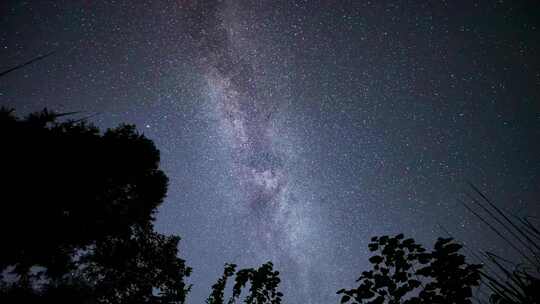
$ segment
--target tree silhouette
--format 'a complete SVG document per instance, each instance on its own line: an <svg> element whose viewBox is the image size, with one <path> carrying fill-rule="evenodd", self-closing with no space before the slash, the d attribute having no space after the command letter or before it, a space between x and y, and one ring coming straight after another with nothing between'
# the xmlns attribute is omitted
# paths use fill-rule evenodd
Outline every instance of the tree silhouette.
<svg viewBox="0 0 540 304"><path fill-rule="evenodd" d="M228 278L229 278L235 274L235 270L237 265L233 264L225 264L223 275L218 280L212 287L212 293L206 301L207 304L224 304L224 292Z"/></svg>
<svg viewBox="0 0 540 304"><path fill-rule="evenodd" d="M279 272L273 270L273 263L267 262L257 269L250 268L238 270L235 274L236 264L225 264L224 272L221 278L212 287L212 293L206 301L207 304L224 304L224 292L228 278L236 274L235 283L233 287L232 294L227 303L231 304L236 302L242 294L242 290L249 284L249 292L243 301L247 304L277 304L281 303L282 293L278 291L278 286L280 282L279 276Z"/></svg>
<svg viewBox="0 0 540 304"><path fill-rule="evenodd" d="M15 117L12 110L0 109L0 139L2 147L2 201L0 205L0 237L2 244L0 255L0 272L9 274L9 278L4 278L2 297L15 301L18 295L45 299L71 290L74 296L91 295L93 302L136 303L183 303L189 288L184 282L184 277L189 276L191 270L177 255L178 237L161 235L152 230L156 209L162 202L167 190L167 177L159 168L159 152L151 141L136 131L134 126L126 125L100 133L97 128L82 121L59 122L58 118L70 113L60 114L45 110L22 119ZM37 282L44 283L38 288L34 288Z"/></svg>
<svg viewBox="0 0 540 304"><path fill-rule="evenodd" d="M394 304L418 304L422 303L441 304L458 304L471 303L472 291L472 286L478 286L480 279L480 265L466 264L464 256L458 253L462 246L453 242L450 238L439 238L435 244L433 251L429 252L410 238L406 239L400 234L393 237L386 236L374 237L368 246L370 251L379 253L368 259L373 265L373 270L363 272L357 282L361 282L357 288L348 290L344 289L339 290L337 294L342 294L341 302L381 304L385 303Z"/></svg>

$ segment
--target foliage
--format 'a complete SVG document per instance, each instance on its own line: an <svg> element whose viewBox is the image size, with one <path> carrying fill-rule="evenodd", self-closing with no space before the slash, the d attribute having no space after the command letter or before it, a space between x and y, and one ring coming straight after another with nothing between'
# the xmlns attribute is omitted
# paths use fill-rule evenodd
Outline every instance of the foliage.
<svg viewBox="0 0 540 304"><path fill-rule="evenodd" d="M463 202L463 205L503 241L522 261L517 264L491 252L483 252L485 269L481 272L484 284L491 292L489 302L496 304L525 304L540 303L540 262L540 230L527 218L512 217L499 208L485 195L477 187L470 185L474 192L467 194L470 200L469 204Z"/></svg>
<svg viewBox="0 0 540 304"><path fill-rule="evenodd" d="M236 264L225 264L224 271L222 277L218 279L218 281L212 287L212 293L206 301L207 304L224 304L224 292L228 278L234 275L236 267Z"/></svg>
<svg viewBox="0 0 540 304"><path fill-rule="evenodd" d="M244 288L249 284L250 286L249 293L245 298L244 302L248 304L277 304L281 303L282 293L277 290L280 280L278 271L273 271L273 263L267 262L257 269L250 268L240 270L235 273L236 264L225 264L224 273L217 283L212 286L212 292L210 296L206 301L207 304L224 304L224 292L228 278L236 274L235 283L233 287L232 295L227 303L231 304L236 302L241 295Z"/></svg>
<svg viewBox="0 0 540 304"><path fill-rule="evenodd" d="M70 113L59 114L45 110L22 119L16 118L10 110L0 109L0 139L2 143L2 202L0 206L0 237L3 243L0 253L0 271L15 280L15 284L4 284L2 295L11 299L16 294L29 294L30 290L43 299L64 290L89 289L96 302L133 303L183 303L189 288L183 282L184 277L190 275L190 269L177 255L178 237L161 235L153 231L154 214L166 195L167 177L159 168L159 152L151 141L135 131L134 126L122 125L103 133L83 120L59 122L58 118ZM34 288L36 283L42 284L39 289ZM74 295L85 294L78 291Z"/></svg>
<svg viewBox="0 0 540 304"><path fill-rule="evenodd" d="M361 282L357 288L348 290L344 289L339 290L337 294L342 294L341 302L381 304L386 303L396 304L443 303L471 303L471 287L478 285L480 280L479 265L473 265L465 263L465 257L459 253L461 245L455 243L449 238L439 238L435 244L433 251L429 252L410 238L406 239L400 234L393 237L388 236L374 237L368 246L371 252L378 252L368 260L374 265L372 270L363 272L357 282Z"/></svg>
<svg viewBox="0 0 540 304"><path fill-rule="evenodd" d="M490 302L494 304L535 304L540 303L540 299L538 294L540 289L540 279L529 270L518 268L511 272L504 272L507 276L507 280L501 280L492 275L484 272L483 276L486 280L488 285L492 291L490 298ZM499 264L500 269L505 267ZM495 258L494 263L497 262Z"/></svg>

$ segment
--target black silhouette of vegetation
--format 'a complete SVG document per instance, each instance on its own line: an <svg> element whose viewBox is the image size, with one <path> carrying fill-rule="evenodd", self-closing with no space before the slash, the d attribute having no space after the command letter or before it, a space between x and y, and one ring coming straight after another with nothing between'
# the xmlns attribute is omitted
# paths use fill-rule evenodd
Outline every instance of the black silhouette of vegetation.
<svg viewBox="0 0 540 304"><path fill-rule="evenodd" d="M159 234L154 229L155 212L166 196L167 178L159 168L159 152L152 142L130 125L124 125L102 132L84 120L63 120L75 113L56 113L45 110L20 119L10 110L2 108L0 112L0 139L2 143L2 190L0 232L2 247L0 251L0 303L48 303L52 302L93 303L184 303L191 287L185 281L192 271L178 255L179 237ZM450 238L438 238L431 252L404 235L373 237L368 249L376 254L370 258L373 269L362 272L356 288L338 290L342 303L443 304L472 303L472 289L482 281L490 289L489 302L495 304L540 303L538 298L540 263L540 231L526 218L510 218L474 187L480 198L471 196L472 203L489 216L481 215L467 204L464 205L523 257L523 263L515 264L487 251L482 262L487 267L468 263L460 251L462 247ZM270 261L259 267L236 270L236 264L225 264L224 273L213 286L207 304L234 304L243 296L243 302L249 304L281 303L283 294L277 290L281 279ZM232 291L226 292L227 281L234 277Z"/></svg>
<svg viewBox="0 0 540 304"><path fill-rule="evenodd" d="M236 264L225 264L223 275L218 280L212 287L212 291L210 295L206 301L207 304L224 304L224 292L228 278L229 278L235 274Z"/></svg>
<svg viewBox="0 0 540 304"><path fill-rule="evenodd" d="M471 303L472 287L479 285L481 265L467 264L464 256L459 253L461 245L455 243L449 238L439 238L435 244L433 251L429 252L411 238L406 239L400 234L393 237L388 236L374 237L368 247L373 252L377 253L368 260L373 264L373 269L369 271L364 271L357 281L361 284L356 288L347 290L342 288L337 294L342 294L341 303L397 304L399 303L408 304L432 303L431 304Z"/></svg>
<svg viewBox="0 0 540 304"><path fill-rule="evenodd" d="M2 273L2 288L0 302L46 302L61 298L64 303L70 294L72 302L135 303L183 303L189 288L183 281L192 271L177 255L178 237L161 235L153 230L154 213L166 194L167 178L159 168L159 152L151 141L137 132L133 126L125 125L101 133L97 128L82 121L57 121L61 115L46 110L18 120L9 109L0 109L0 139L2 143L2 194L0 230L2 245L0 252L0 269Z"/></svg>
<svg viewBox="0 0 540 304"><path fill-rule="evenodd" d="M485 266L481 272L483 284L490 290L489 302L495 304L511 304L540 303L540 230L526 217L516 217L508 214L499 208L475 186L471 184L473 192L468 194L469 202L462 202L463 206L473 214L513 250L515 254L521 258L521 262L517 263L500 256L492 252L484 252L478 257Z"/></svg>
<svg viewBox="0 0 540 304"><path fill-rule="evenodd" d="M17 70L25 67L34 63L42 60L54 54L56 52L49 52L48 54L42 55L37 56L28 61L21 64L15 66L11 68L1 71L0 72L0 77L4 76Z"/></svg>
<svg viewBox="0 0 540 304"><path fill-rule="evenodd" d="M273 304L280 304L283 294L277 290L280 282L279 276L279 272L273 270L273 263L267 262L257 269L250 268L240 270L235 273L236 264L225 264L224 272L221 278L212 287L212 292L210 296L206 301L207 304L224 304L224 292L228 278L236 274L235 283L233 287L232 294L227 303L230 304L235 303L241 295L244 288L249 284L249 291L243 302L247 304L262 304L266 303Z"/></svg>

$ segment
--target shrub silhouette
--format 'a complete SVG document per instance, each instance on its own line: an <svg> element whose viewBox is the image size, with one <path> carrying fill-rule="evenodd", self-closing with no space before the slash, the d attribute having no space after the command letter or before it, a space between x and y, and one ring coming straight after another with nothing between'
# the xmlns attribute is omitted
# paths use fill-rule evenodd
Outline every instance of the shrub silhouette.
<svg viewBox="0 0 540 304"><path fill-rule="evenodd" d="M348 290L342 289L337 292L342 295L341 303L365 303L378 304L387 303L396 304L400 303L407 304L427 303L436 304L454 304L472 303L470 299L472 295L471 287L479 285L481 265L473 265L465 263L465 257L458 253L462 246L455 243L449 238L439 238L435 244L433 251L429 252L411 238L405 239L402 233L393 237L388 236L374 237L368 247L373 252L377 253L368 260L373 264L373 269L369 271L364 271L358 280L360 284L357 288Z"/></svg>
<svg viewBox="0 0 540 304"><path fill-rule="evenodd" d="M526 217L516 217L500 209L483 193L474 184L469 184L473 191L467 194L469 202L462 201L463 206L475 216L509 248L513 250L520 262L516 263L489 251L481 252L479 259L485 264L485 269L481 272L483 283L491 292L489 299L490 303L499 304L526 304L540 303L540 259L540 231L537 226Z"/></svg>
<svg viewBox="0 0 540 304"><path fill-rule="evenodd" d="M82 121L59 122L58 118L64 115L45 110L22 119L15 117L12 110L0 109L0 119L2 193L0 231L2 246L0 253L0 272L10 274L3 278L2 298L15 302L16 295L44 299L69 290L77 297L86 294L79 289L85 289L95 302L136 303L183 303L189 289L184 282L184 277L189 275L191 270L177 255L178 237L161 235L152 230L156 209L162 202L167 190L167 177L159 168L159 152L151 141L136 131L134 126L126 125L100 133L97 128ZM40 288L35 288L36 282L42 282Z"/></svg>

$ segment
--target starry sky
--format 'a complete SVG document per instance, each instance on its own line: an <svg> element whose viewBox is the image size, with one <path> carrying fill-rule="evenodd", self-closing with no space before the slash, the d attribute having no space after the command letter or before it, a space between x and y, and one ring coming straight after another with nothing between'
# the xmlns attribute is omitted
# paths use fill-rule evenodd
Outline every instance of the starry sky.
<svg viewBox="0 0 540 304"><path fill-rule="evenodd" d="M441 226L474 250L493 250L510 257L514 254L457 202L468 190L467 182L475 184L505 210L521 216L540 216L540 56L540 6L533 1L267 1L197 0L153 1L6 1L0 2L0 66L3 70L54 50L54 55L7 75L0 80L0 106L14 107L20 115L46 108L58 111L79 111L102 129L130 122L156 143L162 154L162 167L170 179L168 196L157 216L156 228L163 233L181 235L181 255L194 269L189 303L202 303L227 261L252 268L271 259L280 273L287 303L337 303L336 289L350 287L368 264L367 244L372 235L406 233L429 247L438 236L446 236Z"/></svg>

